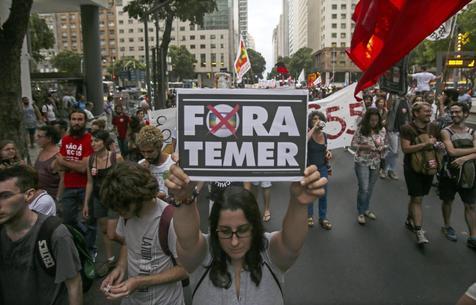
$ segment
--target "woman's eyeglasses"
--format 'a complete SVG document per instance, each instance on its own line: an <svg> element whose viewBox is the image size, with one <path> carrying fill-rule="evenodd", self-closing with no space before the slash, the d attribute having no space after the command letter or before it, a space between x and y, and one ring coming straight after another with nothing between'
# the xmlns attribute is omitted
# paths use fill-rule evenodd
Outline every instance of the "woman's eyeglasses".
<svg viewBox="0 0 476 305"><path fill-rule="evenodd" d="M237 238L246 238L251 236L251 232L252 226L249 224L245 224L237 227L236 231L233 231L231 228L227 227L223 227L217 230L218 236L221 239L231 239L235 234Z"/></svg>

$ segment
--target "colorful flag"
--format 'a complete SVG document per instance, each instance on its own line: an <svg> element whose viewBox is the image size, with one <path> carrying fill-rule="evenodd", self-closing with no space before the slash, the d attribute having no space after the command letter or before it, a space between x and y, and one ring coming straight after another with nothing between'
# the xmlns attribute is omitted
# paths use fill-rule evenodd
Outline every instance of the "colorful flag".
<svg viewBox="0 0 476 305"><path fill-rule="evenodd" d="M375 84L380 76L407 54L438 27L467 4L471 0L360 0L355 9L352 19L356 24L351 43L351 47L347 52L352 61L362 70L363 74L355 90L355 94Z"/></svg>
<svg viewBox="0 0 476 305"><path fill-rule="evenodd" d="M237 77L237 83L241 83L243 76L251 69L251 65L247 52L246 48L245 43L242 36L240 34L240 41L239 45L238 52L234 65L234 67Z"/></svg>

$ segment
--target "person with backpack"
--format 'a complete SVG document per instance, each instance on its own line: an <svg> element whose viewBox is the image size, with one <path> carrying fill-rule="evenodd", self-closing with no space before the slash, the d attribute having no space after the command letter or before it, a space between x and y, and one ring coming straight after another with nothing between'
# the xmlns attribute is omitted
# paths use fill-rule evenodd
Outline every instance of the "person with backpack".
<svg viewBox="0 0 476 305"><path fill-rule="evenodd" d="M166 184L175 200L174 225L177 236L177 246L178 262L182 264L190 274L190 280L192 291L192 305L217 304L251 304L255 305L268 304L279 305L285 303L282 288L285 273L297 259L302 248L308 231L307 219L307 204L324 195L327 179L321 178L315 164L305 168L303 180L291 184L289 205L280 231L265 234L259 208L256 199L251 192L241 187L228 187L214 203L209 219L209 234L203 234L200 229L200 218L196 199L198 194L195 190L196 183L190 181L189 176L177 165L172 165Z"/></svg>
<svg viewBox="0 0 476 305"><path fill-rule="evenodd" d="M475 131L465 125L465 121L469 114L469 108L463 102L459 102L450 106L450 112L452 120L452 124L442 130L441 135L442 140L445 145L447 153L444 160L444 164L441 172L438 189L439 191L439 196L442 201L442 211L444 223L442 230L443 234L450 240L457 241L456 231L450 226L450 221L452 206L456 193L459 194L464 204L465 212L465 219L468 227L469 235L467 242L467 246L471 248L476 249L476 161L476 138Z"/></svg>
<svg viewBox="0 0 476 305"><path fill-rule="evenodd" d="M425 102L415 102L412 107L412 111L413 121L403 126L400 133L402 150L404 154L404 175L410 201L408 207L408 215L405 223L406 227L416 234L417 243L421 245L425 244L429 242L422 228L422 201L424 196L428 195L431 187L433 179L439 167L438 153L437 153L439 130L435 124L430 124L432 111L431 105Z"/></svg>
<svg viewBox="0 0 476 305"><path fill-rule="evenodd" d="M60 305L78 305L83 304L82 282L80 273L81 265L79 255L70 232L64 225L59 224L51 233L49 240L50 247L47 247L48 243L39 239L43 228L51 217L33 211L29 207L29 202L35 194L35 180L25 166L18 165L0 171L0 304L31 305L47 305L51 304ZM45 263L54 269L52 274L48 272L44 266Z"/></svg>
<svg viewBox="0 0 476 305"><path fill-rule="evenodd" d="M184 299L181 281L187 278L187 273L184 268L176 263L177 254L175 249L176 238L174 226L170 223L174 207L161 200L156 196L159 190L159 185L157 180L148 169L136 163L128 162L122 162L112 168L104 179L101 189L101 202L120 214L116 232L123 241L116 266L102 282L101 289L109 300L122 298L121 305L144 305L155 304L184 305Z"/></svg>

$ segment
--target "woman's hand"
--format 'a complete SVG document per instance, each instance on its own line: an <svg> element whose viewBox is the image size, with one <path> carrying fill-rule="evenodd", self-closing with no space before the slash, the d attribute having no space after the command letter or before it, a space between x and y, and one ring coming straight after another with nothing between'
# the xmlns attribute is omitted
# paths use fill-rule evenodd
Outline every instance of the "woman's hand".
<svg viewBox="0 0 476 305"><path fill-rule="evenodd" d="M328 150L326 151L325 160L327 161L331 160L333 157L332 152Z"/></svg>
<svg viewBox="0 0 476 305"><path fill-rule="evenodd" d="M327 178L321 178L320 174L315 165L311 165L304 170L304 176L301 181L292 183L291 186L291 195L298 203L303 204L308 204L316 199L316 198L324 196L325 192L324 186L327 184Z"/></svg>
<svg viewBox="0 0 476 305"><path fill-rule="evenodd" d="M184 200L188 199L192 196L193 190L196 184L197 183L191 182L187 174L181 169L179 165L175 164L170 167L169 174L166 178L165 183L168 189L169 193L173 195L175 199L180 200Z"/></svg>
<svg viewBox="0 0 476 305"><path fill-rule="evenodd" d="M87 203L85 203L83 208L82 211L82 215L84 219L88 219L89 217L89 208Z"/></svg>

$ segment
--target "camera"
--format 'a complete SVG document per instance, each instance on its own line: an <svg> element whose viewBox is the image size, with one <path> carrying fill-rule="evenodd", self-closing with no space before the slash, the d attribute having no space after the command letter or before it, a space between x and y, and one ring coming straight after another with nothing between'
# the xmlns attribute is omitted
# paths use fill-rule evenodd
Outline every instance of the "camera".
<svg viewBox="0 0 476 305"><path fill-rule="evenodd" d="M324 121L319 121L318 126L317 127L322 130L323 129L325 128L326 124Z"/></svg>

